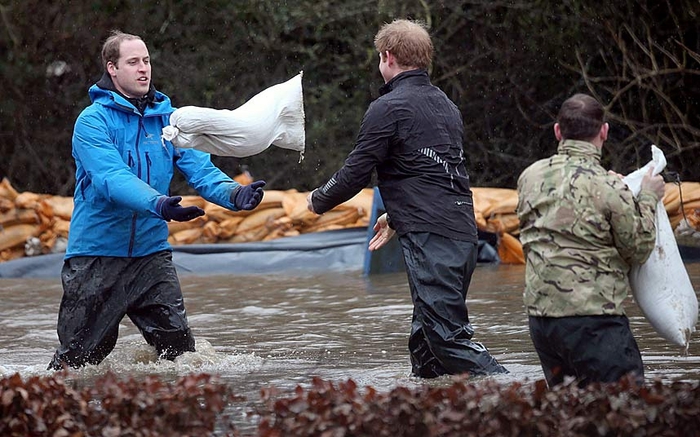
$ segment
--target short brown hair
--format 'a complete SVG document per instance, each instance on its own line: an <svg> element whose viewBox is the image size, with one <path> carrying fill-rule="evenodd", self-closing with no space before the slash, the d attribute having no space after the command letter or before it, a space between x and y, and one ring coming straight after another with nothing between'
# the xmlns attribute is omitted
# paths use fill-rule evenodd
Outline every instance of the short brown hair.
<svg viewBox="0 0 700 437"><path fill-rule="evenodd" d="M605 112L603 107L597 100L590 96L585 94L575 94L564 102L561 107L557 116L557 122L559 123L561 135L563 139L586 141L590 140L596 137L605 121L604 118Z"/></svg>
<svg viewBox="0 0 700 437"><path fill-rule="evenodd" d="M112 30L110 35L104 43L102 49L102 58L103 66L107 71L107 63L111 62L116 65L120 56L120 47L122 42L130 40L141 40L141 37L134 35L125 33L118 30Z"/></svg>
<svg viewBox="0 0 700 437"><path fill-rule="evenodd" d="M397 19L391 23L383 25L375 36L374 41L375 47L380 54L388 51L392 53L401 67L415 67L425 69L429 67L432 61L433 51L433 45L426 26L421 22L402 19Z"/></svg>

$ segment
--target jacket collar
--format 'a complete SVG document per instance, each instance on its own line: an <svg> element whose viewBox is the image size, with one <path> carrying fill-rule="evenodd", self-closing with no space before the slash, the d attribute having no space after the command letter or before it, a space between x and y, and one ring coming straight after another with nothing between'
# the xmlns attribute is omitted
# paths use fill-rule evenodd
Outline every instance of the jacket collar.
<svg viewBox="0 0 700 437"><path fill-rule="evenodd" d="M113 92L120 96L136 108L142 115L148 106L152 107L156 102L156 89L151 82L148 93L141 98L131 98L126 96L116 88L110 75L106 72L104 72L101 78L95 85L101 89Z"/></svg>
<svg viewBox="0 0 700 437"><path fill-rule="evenodd" d="M99 102L103 105L140 115L167 115L173 112L170 100L166 95L156 90L152 84L147 95L140 99L132 99L128 98L118 91L114 85L109 75L105 73L99 81L89 88L89 95L92 102ZM141 113L138 104L144 105Z"/></svg>
<svg viewBox="0 0 700 437"><path fill-rule="evenodd" d="M576 140L564 140L559 143L557 151L558 154L573 156L586 156L591 157L599 161L602 155L602 149L589 142Z"/></svg>
<svg viewBox="0 0 700 437"><path fill-rule="evenodd" d="M402 72L395 76L388 82L381 86L379 89L380 96L390 92L394 89L401 86L403 84L429 85L430 81L429 76L427 71L423 69L416 69Z"/></svg>

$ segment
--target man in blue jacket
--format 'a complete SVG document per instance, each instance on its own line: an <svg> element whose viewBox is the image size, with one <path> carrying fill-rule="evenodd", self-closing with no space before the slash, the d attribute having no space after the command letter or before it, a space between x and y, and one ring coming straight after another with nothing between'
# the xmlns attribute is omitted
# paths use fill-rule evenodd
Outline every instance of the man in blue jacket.
<svg viewBox="0 0 700 437"><path fill-rule="evenodd" d="M397 20L383 26L375 37L375 47L379 54L379 70L385 82L380 89L381 96L370 105L363 118L355 147L340 170L323 186L310 193L307 203L311 211L320 214L349 199L369 184L372 174L376 169L379 181L378 186L389 216L381 216L375 228L378 232L370 244L370 250L378 249L397 232L402 248L414 307L409 346L413 375L430 378L448 374L467 373L481 375L508 372L481 344L472 340L474 332L468 316L466 296L477 259L477 233L472 196L463 151L463 125L460 110L440 89L432 85L427 70L432 60L433 48L429 34L421 24L407 20Z"/></svg>
<svg viewBox="0 0 700 437"><path fill-rule="evenodd" d="M48 368L59 370L66 365L76 368L89 364L99 364L115 347L120 322L126 314L161 358L171 360L185 352L195 350L195 342L188 325L180 284L172 260L172 250L168 242L167 220L188 221L205 214L203 210L194 206L184 207L179 204L181 197L167 196L175 166L182 173L190 185L205 199L231 210L254 209L262 199L264 180L241 186L212 164L208 154L190 149L175 149L171 143L161 140L161 129L168 125L170 115L174 110L168 97L154 88L151 82L151 67L148 49L140 37L114 30L103 46L102 59L105 70L102 78L88 90L92 104L82 111L75 123L72 152L76 166L76 183L68 246L61 275L64 293L59 311L57 329L60 344Z"/></svg>

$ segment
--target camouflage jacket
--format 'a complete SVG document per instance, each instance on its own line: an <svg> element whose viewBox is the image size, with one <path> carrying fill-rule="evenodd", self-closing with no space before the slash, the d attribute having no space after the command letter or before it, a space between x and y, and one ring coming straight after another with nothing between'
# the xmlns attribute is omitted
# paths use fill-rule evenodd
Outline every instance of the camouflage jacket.
<svg viewBox="0 0 700 437"><path fill-rule="evenodd" d="M520 223L520 237L526 257L526 278L524 298L527 313L532 316L560 317L582 315L625 314L621 303L631 291L628 278L631 263L643 263L653 250L656 236L654 216L658 200L653 192L642 190L636 199L619 176L611 175L600 165L601 150L589 142L567 140L560 143L556 154L533 164L522 173L518 181L519 200L517 210Z"/></svg>

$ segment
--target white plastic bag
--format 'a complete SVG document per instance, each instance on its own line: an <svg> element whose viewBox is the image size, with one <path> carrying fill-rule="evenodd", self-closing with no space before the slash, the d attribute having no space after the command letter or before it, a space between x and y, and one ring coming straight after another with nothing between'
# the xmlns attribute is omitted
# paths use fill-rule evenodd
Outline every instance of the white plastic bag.
<svg viewBox="0 0 700 437"><path fill-rule="evenodd" d="M192 148L221 156L246 157L260 153L271 145L300 152L301 161L305 147L304 112L301 73L286 82L269 87L253 97L243 105L233 110L204 108L192 106L183 107L174 111L170 118L170 125L161 130L163 139L172 142L174 146L182 148Z"/></svg>
<svg viewBox="0 0 700 437"><path fill-rule="evenodd" d="M661 337L677 345L684 347L687 352L690 338L698 319L698 300L679 252L676 240L667 214L661 199L656 207L656 241L654 249L648 260L641 265L632 266L629 277L634 298L646 318ZM652 144L652 159L648 164L624 177L623 180L635 195L639 194L643 177L651 167L655 175L660 173L666 166L666 160L662 151Z"/></svg>

